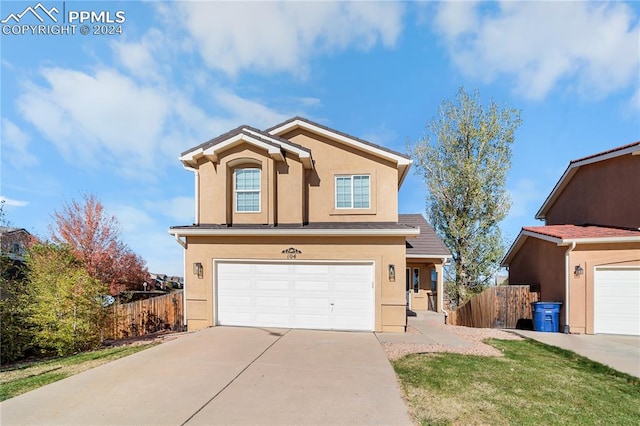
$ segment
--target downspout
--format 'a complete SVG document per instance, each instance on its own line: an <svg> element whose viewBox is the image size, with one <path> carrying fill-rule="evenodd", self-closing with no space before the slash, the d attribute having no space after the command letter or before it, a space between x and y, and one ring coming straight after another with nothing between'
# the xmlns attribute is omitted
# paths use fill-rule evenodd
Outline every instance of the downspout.
<svg viewBox="0 0 640 426"><path fill-rule="evenodd" d="M183 250L183 331L188 331L187 317L186 314L187 310L186 287L187 283L186 278L186 269L187 271L186 264L186 241L183 245L184 249ZM182 241L176 236L176 237L180 243Z"/></svg>
<svg viewBox="0 0 640 426"><path fill-rule="evenodd" d="M186 309L186 288L187 284L186 275L186 253L187 245L185 237L185 241L181 240L179 234L175 232L174 236L176 240L183 248L183 328L187 326Z"/></svg>
<svg viewBox="0 0 640 426"><path fill-rule="evenodd" d="M570 244L569 248L565 251L565 319L564 334L570 334L569 314L570 308L569 309L570 303L570 267L569 262L570 252L575 249L576 245L575 241Z"/></svg>

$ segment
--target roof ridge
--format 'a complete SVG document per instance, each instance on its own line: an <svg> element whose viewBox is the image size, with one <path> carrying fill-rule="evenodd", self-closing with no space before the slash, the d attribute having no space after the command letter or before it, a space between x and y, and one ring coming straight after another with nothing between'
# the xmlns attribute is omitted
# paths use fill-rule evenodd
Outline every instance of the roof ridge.
<svg viewBox="0 0 640 426"><path fill-rule="evenodd" d="M605 155L613 153L630 148L636 145L640 146L640 141L636 141L628 144L613 148L600 152L593 154L580 158L572 160L569 163L570 165L575 163Z"/></svg>
<svg viewBox="0 0 640 426"><path fill-rule="evenodd" d="M294 121L298 120L314 126L316 126L326 131L332 132L343 137L345 137L367 145L371 147L379 149L388 153L402 157L406 159L412 159L408 155L371 142L341 131L335 129L303 117L299 116L295 116L265 130L265 132L270 132L277 128L281 127Z"/></svg>

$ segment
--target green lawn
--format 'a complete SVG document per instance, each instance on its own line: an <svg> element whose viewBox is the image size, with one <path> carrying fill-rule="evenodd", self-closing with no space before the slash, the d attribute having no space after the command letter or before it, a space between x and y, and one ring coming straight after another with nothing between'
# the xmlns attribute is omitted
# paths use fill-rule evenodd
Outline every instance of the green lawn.
<svg viewBox="0 0 640 426"><path fill-rule="evenodd" d="M0 371L0 402L37 388L89 369L143 350L155 346L154 342L149 344L124 346L83 353L71 356L4 367Z"/></svg>
<svg viewBox="0 0 640 426"><path fill-rule="evenodd" d="M486 342L502 351L505 357L485 357L454 354L414 354L393 362L415 422L425 425L467 425L480 424L503 425L511 424L524 425L554 424L571 425L637 425L640 421L640 379L621 373L568 351L529 340L514 341L502 340L490 340Z"/></svg>

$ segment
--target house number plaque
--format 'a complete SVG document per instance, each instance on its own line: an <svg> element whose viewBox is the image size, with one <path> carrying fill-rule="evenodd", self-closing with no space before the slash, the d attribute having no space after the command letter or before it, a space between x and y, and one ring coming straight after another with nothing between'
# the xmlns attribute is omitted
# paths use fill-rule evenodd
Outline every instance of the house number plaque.
<svg viewBox="0 0 640 426"><path fill-rule="evenodd" d="M296 259L297 254L301 254L302 252L299 250L293 247L289 247L291 248L285 249L281 252L286 255L287 260L288 259Z"/></svg>

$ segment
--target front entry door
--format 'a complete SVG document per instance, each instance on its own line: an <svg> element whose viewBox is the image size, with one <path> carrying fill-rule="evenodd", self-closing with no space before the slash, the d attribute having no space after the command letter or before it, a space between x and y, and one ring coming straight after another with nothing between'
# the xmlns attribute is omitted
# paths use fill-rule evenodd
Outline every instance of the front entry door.
<svg viewBox="0 0 640 426"><path fill-rule="evenodd" d="M405 281L406 289L406 305L408 310L412 309L411 308L411 272L410 268L406 268L406 277Z"/></svg>

